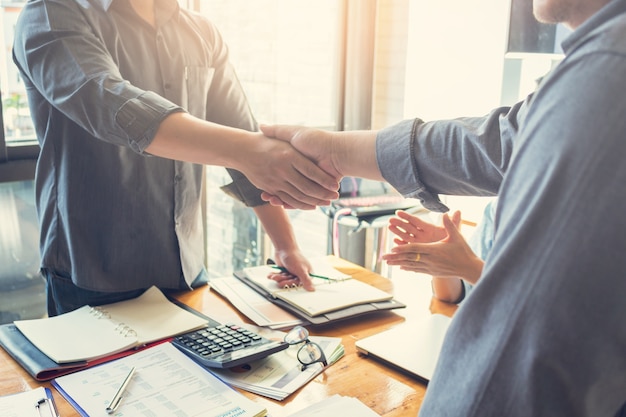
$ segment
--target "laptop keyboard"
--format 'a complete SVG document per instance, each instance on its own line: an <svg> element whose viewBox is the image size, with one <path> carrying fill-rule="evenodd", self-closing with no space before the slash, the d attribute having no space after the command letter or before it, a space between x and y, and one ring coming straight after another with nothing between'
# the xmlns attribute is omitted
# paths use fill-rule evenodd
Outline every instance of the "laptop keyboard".
<svg viewBox="0 0 626 417"><path fill-rule="evenodd" d="M369 217L394 214L398 210L405 210L416 206L420 203L417 200L404 198L402 195L392 195L367 196L355 197L347 197L341 198L333 203L336 208L351 208L350 215L357 217Z"/></svg>

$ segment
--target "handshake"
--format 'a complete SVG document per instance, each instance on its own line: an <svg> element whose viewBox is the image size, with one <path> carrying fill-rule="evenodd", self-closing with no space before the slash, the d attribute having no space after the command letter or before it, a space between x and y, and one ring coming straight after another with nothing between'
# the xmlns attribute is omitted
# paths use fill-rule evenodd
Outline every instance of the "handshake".
<svg viewBox="0 0 626 417"><path fill-rule="evenodd" d="M384 181L378 167L375 147L376 131L333 132L299 126L275 125L260 127L265 137L270 139L261 144L269 157L263 157L263 163L249 164L241 170L257 187L263 190L262 198L270 204L287 208L312 209L318 206L329 205L331 200L338 198L339 181L345 176L353 176L380 181Z"/></svg>

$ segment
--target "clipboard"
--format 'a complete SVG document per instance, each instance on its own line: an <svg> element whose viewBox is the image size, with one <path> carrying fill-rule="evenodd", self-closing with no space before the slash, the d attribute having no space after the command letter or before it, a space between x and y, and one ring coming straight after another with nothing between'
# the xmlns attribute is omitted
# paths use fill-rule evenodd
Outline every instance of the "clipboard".
<svg viewBox="0 0 626 417"><path fill-rule="evenodd" d="M12 415L24 417L59 417L55 402L50 389L41 387L28 391L21 392L0 397L0 411L5 415Z"/></svg>

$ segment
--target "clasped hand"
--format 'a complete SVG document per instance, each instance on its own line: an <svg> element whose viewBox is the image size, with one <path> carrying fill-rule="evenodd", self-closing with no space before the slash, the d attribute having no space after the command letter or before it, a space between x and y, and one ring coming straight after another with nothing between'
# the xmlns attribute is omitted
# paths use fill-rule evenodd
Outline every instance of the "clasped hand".
<svg viewBox="0 0 626 417"><path fill-rule="evenodd" d="M314 200L308 197L302 191L304 187L313 188L318 184L324 184L318 181L315 185L316 179L329 180L319 175L315 175L315 169L321 169L338 184L343 176L332 159L333 155L332 148L332 141L327 132L321 130L297 126L279 125L275 126L261 126L261 130L265 136L284 142L287 142L300 153L302 158L306 157L314 168L301 164L308 169L301 173L311 180L308 184L304 184L300 191L291 186L286 190L273 191L267 188L259 187L263 189L262 198L273 205L289 208L300 208L294 204L295 200L304 201L310 204L315 204ZM299 169L295 164L291 164L289 159L285 159L290 166L282 167L284 178L292 173L287 171ZM322 205L318 200L317 205ZM297 198L293 198L294 194Z"/></svg>

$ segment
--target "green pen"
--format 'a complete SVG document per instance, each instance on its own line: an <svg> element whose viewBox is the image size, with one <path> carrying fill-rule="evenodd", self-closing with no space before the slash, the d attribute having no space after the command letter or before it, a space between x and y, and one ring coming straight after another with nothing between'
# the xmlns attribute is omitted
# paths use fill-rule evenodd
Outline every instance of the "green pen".
<svg viewBox="0 0 626 417"><path fill-rule="evenodd" d="M309 273L310 276L316 278L325 280L330 281L337 281L337 280L324 276L311 273ZM280 270L282 272L291 273L284 267L273 264L274 265L270 265L272 268Z"/></svg>

